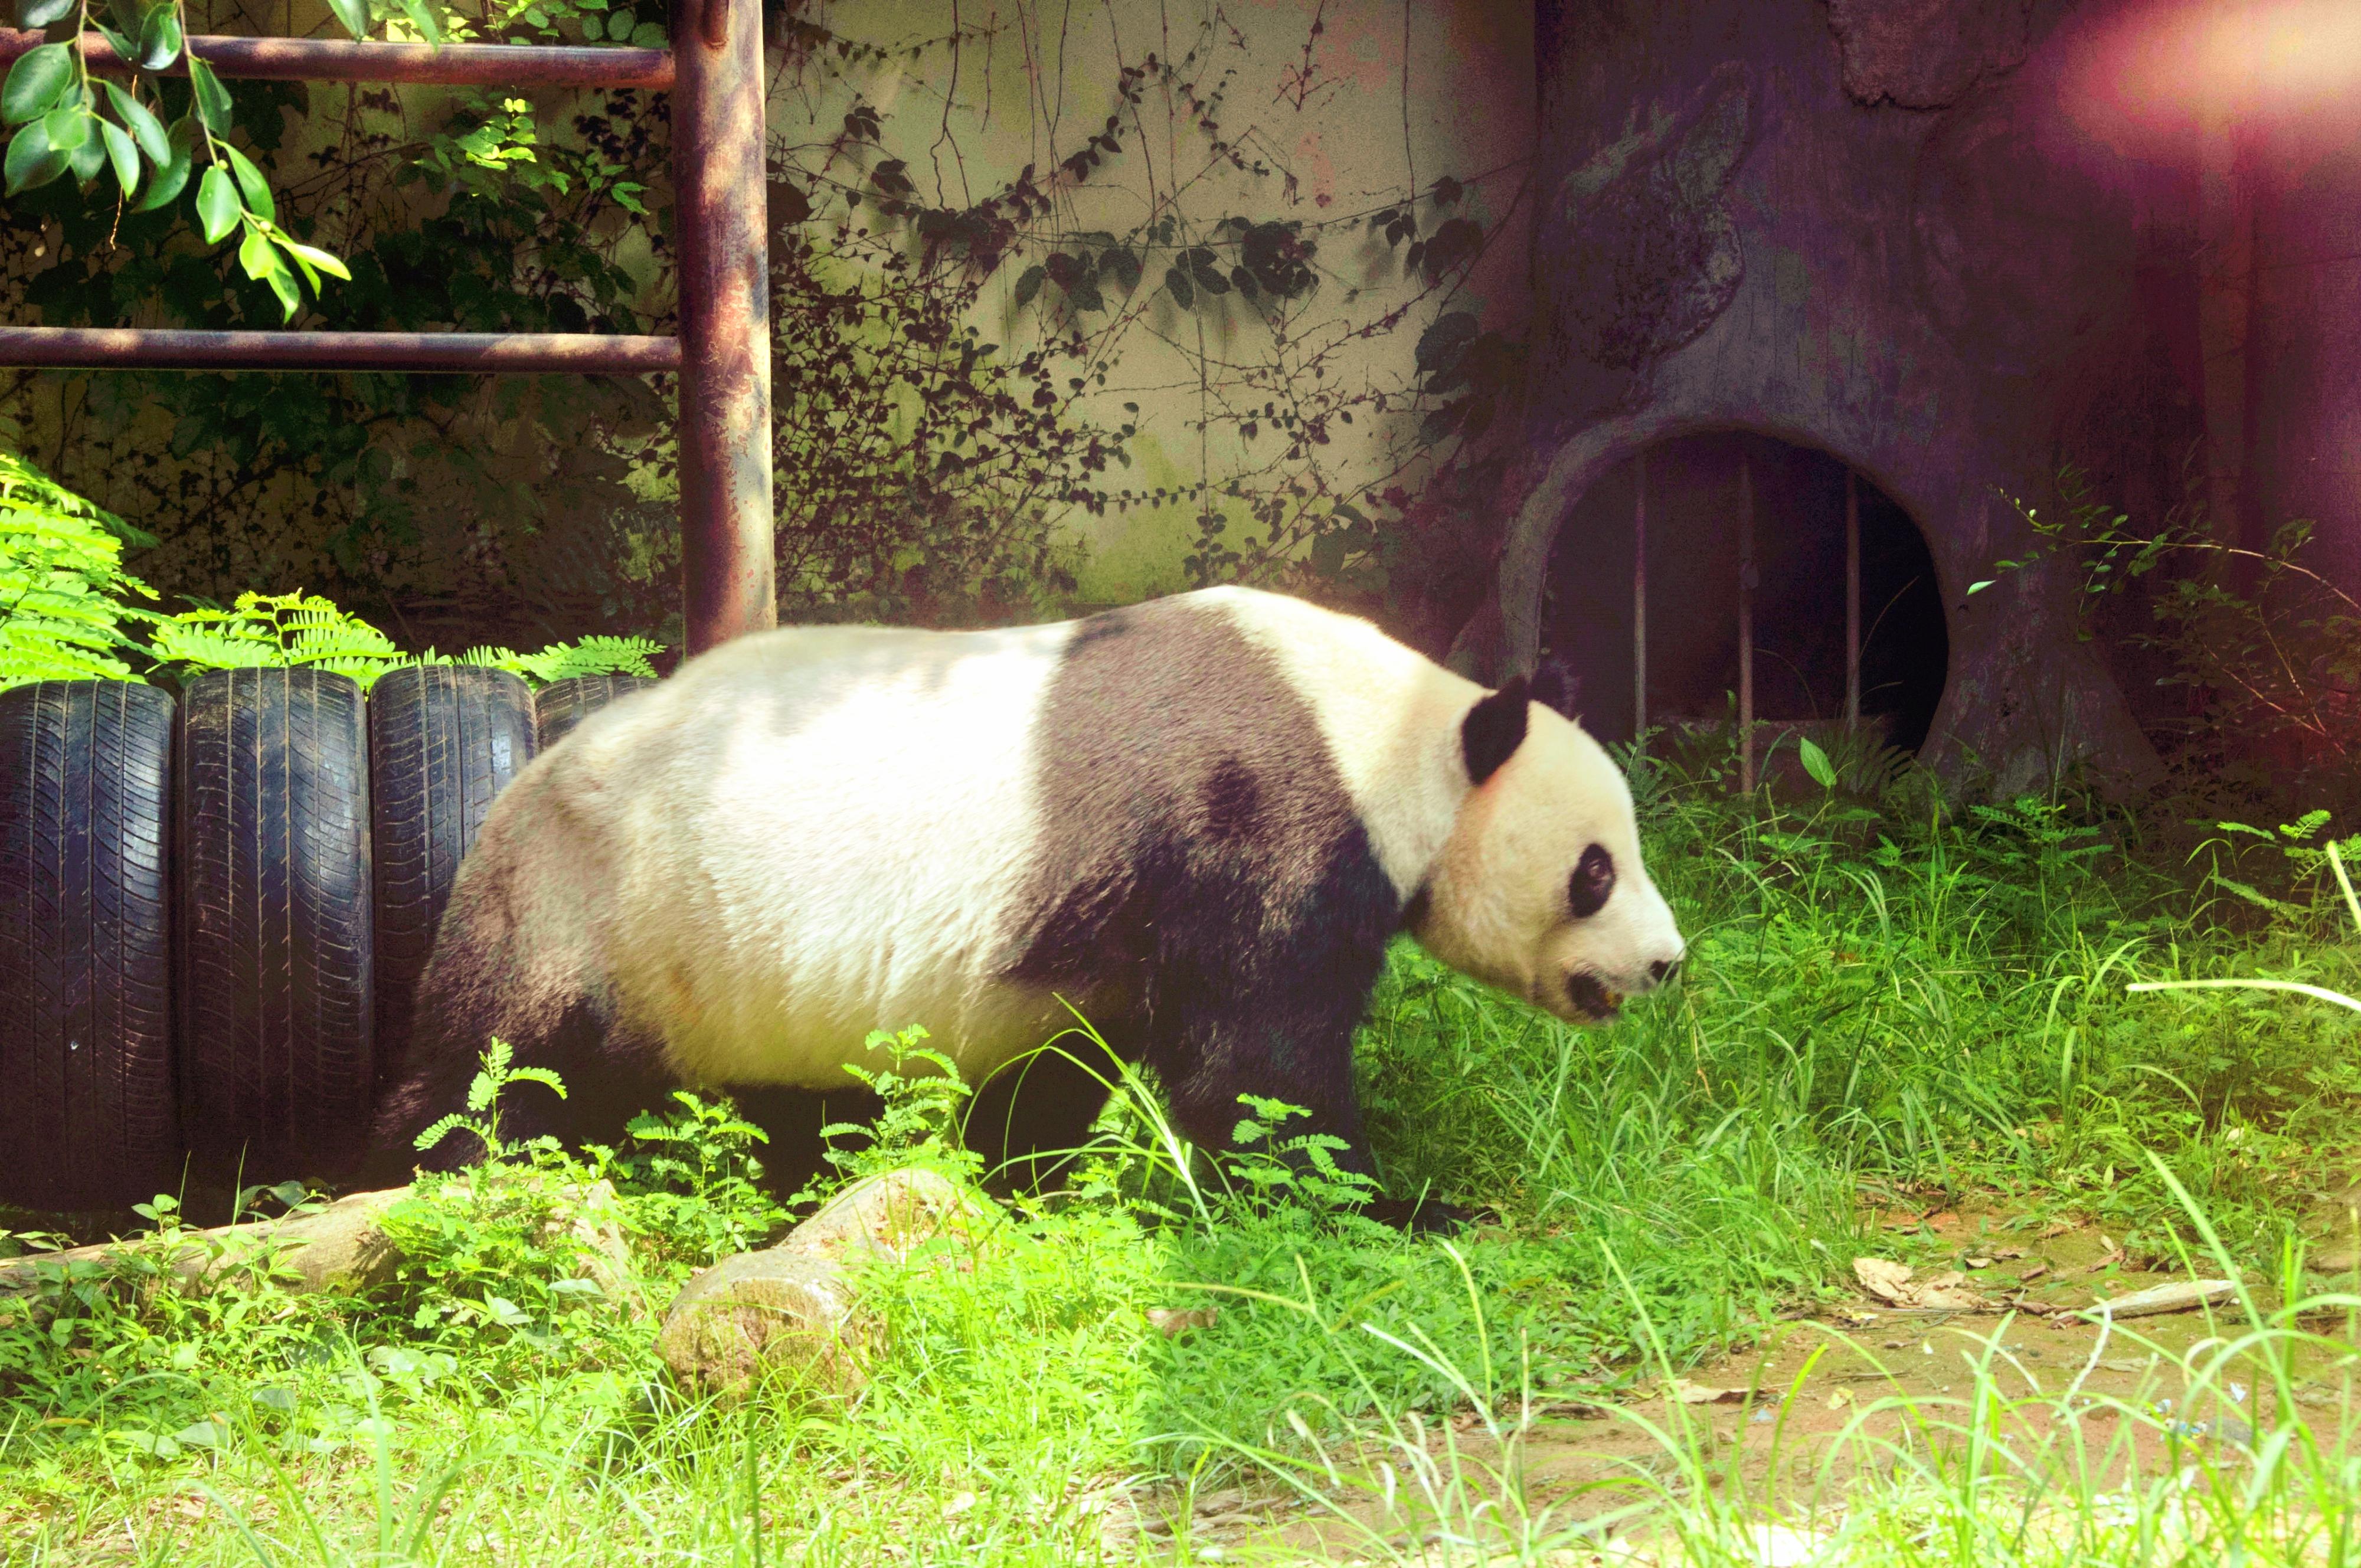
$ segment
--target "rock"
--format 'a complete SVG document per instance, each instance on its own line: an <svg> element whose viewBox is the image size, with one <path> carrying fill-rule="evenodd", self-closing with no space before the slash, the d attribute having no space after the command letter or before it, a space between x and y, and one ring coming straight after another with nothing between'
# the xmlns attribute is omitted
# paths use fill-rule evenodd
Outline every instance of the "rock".
<svg viewBox="0 0 2361 1568"><path fill-rule="evenodd" d="M854 1277L866 1262L904 1259L926 1243L950 1237L972 1243L992 1212L987 1205L932 1171L905 1168L873 1179L842 1192L772 1248L735 1255L695 1277L672 1305L656 1337L656 1352L684 1385L733 1399L767 1376L793 1377L809 1393L847 1399L865 1387L869 1367L884 1347L882 1326L862 1310Z"/></svg>
<svg viewBox="0 0 2361 1568"><path fill-rule="evenodd" d="M838 1194L811 1217L797 1226L774 1250L790 1250L833 1259L862 1254L899 1258L927 1242L950 1235L970 1235L976 1222L989 1217L988 1206L934 1171L914 1168L893 1171L861 1182Z"/></svg>
<svg viewBox="0 0 2361 1568"><path fill-rule="evenodd" d="M82 1264L109 1267L141 1258L160 1262L184 1288L196 1288L228 1269L254 1265L267 1253L277 1274L296 1292L352 1291L388 1280L401 1259L380 1225L384 1213L411 1192L407 1187L349 1195L322 1209L270 1220L181 1233L170 1240L137 1238L0 1261L0 1291L26 1291L36 1288L45 1271Z"/></svg>
<svg viewBox="0 0 2361 1568"><path fill-rule="evenodd" d="M1573 170L1560 184L1547 244L1566 281L1554 329L1576 354L1599 365L1637 371L1703 334L1735 298L1746 262L1726 192L1754 137L1752 83L1742 66L1718 68L1686 103L1669 114L1660 113Z"/></svg>
<svg viewBox="0 0 2361 1568"><path fill-rule="evenodd" d="M1829 0L1829 28L1839 40L1844 88L1859 104L1872 104L1889 101L1905 109L1947 108L1978 84L2015 70L2029 51L2030 0Z"/></svg>
<svg viewBox="0 0 2361 1568"><path fill-rule="evenodd" d="M1889 1304L1899 1305L1905 1302L1907 1285L1913 1271L1906 1266L1892 1260L1865 1256L1853 1259L1852 1268L1857 1280L1864 1290L1873 1297Z"/></svg>
<svg viewBox="0 0 2361 1568"><path fill-rule="evenodd" d="M1146 1314L1151 1325L1169 1339L1193 1329L1209 1328L1218 1320L1219 1306L1209 1305L1191 1309L1148 1309Z"/></svg>
<svg viewBox="0 0 2361 1568"><path fill-rule="evenodd" d="M1892 1307L1933 1311L1970 1311L1984 1310L1991 1305L1985 1299L1964 1288L1964 1276L1954 1269L1922 1279L1914 1279L1912 1268L1893 1260L1872 1257L1856 1257L1852 1266L1856 1279L1866 1292Z"/></svg>
<svg viewBox="0 0 2361 1568"><path fill-rule="evenodd" d="M856 1297L851 1274L834 1260L782 1247L732 1256L695 1277L676 1299L656 1337L656 1353L683 1382L724 1397L742 1396L761 1376L774 1372L799 1374L812 1392L842 1398L857 1394L865 1385L875 1336L855 1319Z"/></svg>

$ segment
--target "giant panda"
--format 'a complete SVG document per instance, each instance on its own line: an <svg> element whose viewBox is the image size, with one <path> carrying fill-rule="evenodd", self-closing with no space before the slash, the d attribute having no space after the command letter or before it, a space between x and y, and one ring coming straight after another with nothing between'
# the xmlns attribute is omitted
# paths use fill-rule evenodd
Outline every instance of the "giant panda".
<svg viewBox="0 0 2361 1568"><path fill-rule="evenodd" d="M748 636L687 662L675 677L606 707L532 763L498 799L458 874L421 989L419 1030L373 1131L380 1158L407 1157L418 1130L457 1106L490 1036L564 1077L568 1100L525 1089L507 1109L509 1127L593 1136L677 1084L844 1090L871 1030L917 1025L977 1083L1067 1026L1070 1004L1160 1078L1176 1126L1202 1147L1225 1147L1248 1092L1307 1108L1310 1128L1343 1140L1343 1167L1367 1172L1350 1047L1391 938L1405 929L1443 961L1564 1018L1596 1022L1662 982L1683 959L1683 938L1642 864L1629 789L1604 750L1565 714L1561 680L1514 678L1489 693L1356 620L1273 593L1223 587L1055 624L983 631L798 627ZM1034 1107L1036 1147L1071 1147L1104 1098L1076 1076Z"/></svg>

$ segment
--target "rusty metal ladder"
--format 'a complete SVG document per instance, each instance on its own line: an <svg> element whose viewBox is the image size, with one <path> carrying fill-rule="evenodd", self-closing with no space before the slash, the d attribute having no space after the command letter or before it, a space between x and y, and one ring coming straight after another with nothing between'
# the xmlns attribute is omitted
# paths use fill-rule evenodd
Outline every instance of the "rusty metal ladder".
<svg viewBox="0 0 2361 1568"><path fill-rule="evenodd" d="M680 329L676 337L579 334L346 333L0 326L0 367L207 370L274 369L475 373L679 374L677 423L686 625L690 653L774 623L770 396L760 0L675 0L670 48L660 49L191 37L176 74L192 54L227 78L512 87L630 87L671 93ZM46 39L41 34L0 27L0 71ZM125 69L101 38L83 36L93 71Z"/></svg>

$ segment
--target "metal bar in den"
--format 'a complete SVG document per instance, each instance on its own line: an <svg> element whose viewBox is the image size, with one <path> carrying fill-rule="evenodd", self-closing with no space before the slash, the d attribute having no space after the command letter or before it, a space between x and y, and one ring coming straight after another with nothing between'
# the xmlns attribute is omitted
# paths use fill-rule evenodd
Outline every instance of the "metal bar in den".
<svg viewBox="0 0 2361 1568"><path fill-rule="evenodd" d="M1845 521L1846 552L1845 579L1846 658L1845 718L1849 727L1858 726L1861 713L1861 550L1858 481L1854 470L1847 468Z"/></svg>
<svg viewBox="0 0 2361 1568"><path fill-rule="evenodd" d="M1755 587L1754 545L1754 498L1750 458L1741 455L1740 508L1738 626L1739 639L1739 708L1738 718L1741 792L1751 795L1755 788L1752 594Z"/></svg>
<svg viewBox="0 0 2361 1568"><path fill-rule="evenodd" d="M1644 741L1647 726L1647 478L1646 453L1643 448L1635 458L1636 493L1634 524L1633 613L1633 662L1634 740Z"/></svg>

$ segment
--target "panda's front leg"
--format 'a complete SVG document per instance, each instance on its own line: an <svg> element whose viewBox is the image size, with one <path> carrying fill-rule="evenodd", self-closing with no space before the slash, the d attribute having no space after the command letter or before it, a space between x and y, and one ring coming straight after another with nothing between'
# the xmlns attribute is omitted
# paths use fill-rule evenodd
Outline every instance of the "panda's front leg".
<svg viewBox="0 0 2361 1568"><path fill-rule="evenodd" d="M1343 1146L1330 1150L1335 1167L1344 1173L1376 1179L1354 1084L1352 1041L1359 1009L1341 1016L1308 1016L1298 1009L1200 1005L1151 1047L1150 1059L1168 1086L1174 1123L1191 1142L1221 1157L1235 1149L1238 1124L1255 1116L1249 1100L1275 1102L1306 1112L1303 1121L1289 1120L1281 1130L1282 1141L1307 1134L1324 1135ZM1371 1198L1364 1210L1373 1219L1414 1232L1456 1227L1473 1218L1466 1211L1433 1200ZM1300 1148L1284 1157L1300 1168L1309 1157Z"/></svg>

